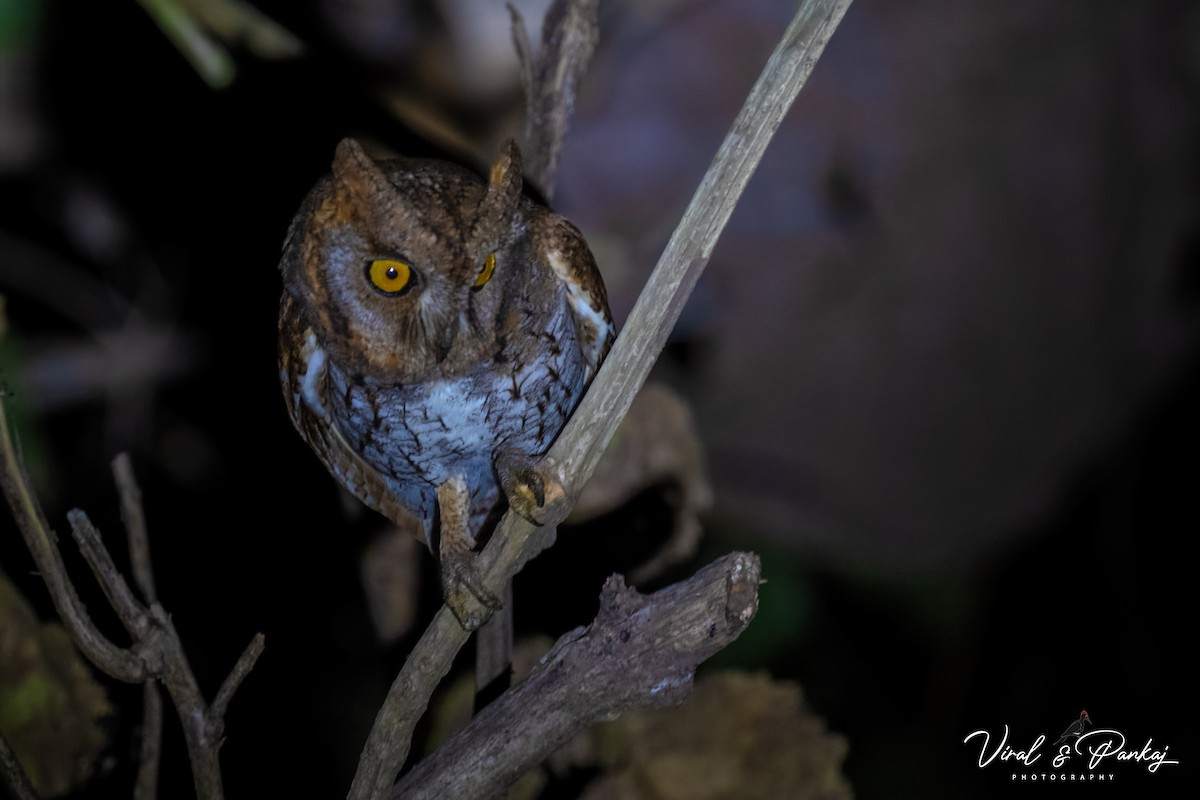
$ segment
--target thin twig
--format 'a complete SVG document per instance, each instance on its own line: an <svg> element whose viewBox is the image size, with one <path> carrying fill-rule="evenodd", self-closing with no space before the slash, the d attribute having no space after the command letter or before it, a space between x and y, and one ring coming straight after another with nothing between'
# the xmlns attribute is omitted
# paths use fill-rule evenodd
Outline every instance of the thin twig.
<svg viewBox="0 0 1200 800"><path fill-rule="evenodd" d="M581 404L539 468L557 476L568 496L549 525L559 523L592 471L651 368L711 254L714 244L786 111L805 82L852 0L804 0L746 101L658 263L611 352ZM370 732L349 796L353 800L383 797L407 756L413 730L436 685L448 672L454 656L468 638L447 608L442 608L413 650L389 692ZM514 574L550 542L531 524L511 512L507 513L478 559L485 589L496 594Z"/></svg>
<svg viewBox="0 0 1200 800"><path fill-rule="evenodd" d="M528 110L530 99L537 91L534 82L534 58L532 46L529 39L528 30L523 17L515 6L511 2L506 4L510 17L514 48L517 53L521 83ZM528 141L523 141L523 151L527 149Z"/></svg>
<svg viewBox="0 0 1200 800"><path fill-rule="evenodd" d="M546 465L556 470L573 497L592 472L656 360L708 260L722 230L786 112L803 86L852 0L804 0L739 113L630 314L609 355L576 412L546 457Z"/></svg>
<svg viewBox="0 0 1200 800"><path fill-rule="evenodd" d="M392 800L468 800L494 796L576 734L593 723L636 709L679 704L691 691L695 667L734 640L755 616L761 571L757 556L735 552L709 565L690 578L646 597L627 587L619 576L610 577L601 595L599 615L590 626L564 635L523 682L482 711L471 723L416 766L391 792Z"/></svg>
<svg viewBox="0 0 1200 800"><path fill-rule="evenodd" d="M12 436L5 408L3 392L0 390L0 485L38 570L47 586L56 611L79 648L90 661L105 673L119 680L132 683L143 682L150 674L144 657L153 644L151 638L137 643L131 649L123 649L110 642L94 625L68 576L57 546L57 538L50 527L32 489L31 482Z"/></svg>
<svg viewBox="0 0 1200 800"><path fill-rule="evenodd" d="M157 603L157 597L141 490L133 471L131 459L127 453L119 453L111 464L120 501L122 517L127 536L133 580L146 603ZM161 759L162 721L162 701L160 688L155 680L148 680L143 685L143 717L138 771L134 788L134 800L156 800L158 780Z"/></svg>
<svg viewBox="0 0 1200 800"><path fill-rule="evenodd" d="M28 777L2 733L0 733L0 780L0 784L14 800L39 800Z"/></svg>
<svg viewBox="0 0 1200 800"><path fill-rule="evenodd" d="M85 513L78 509L72 509L67 515L78 546L110 604L117 613L119 619L128 632L136 639L147 636L151 629L151 622L145 607L138 602L104 546L99 533Z"/></svg>
<svg viewBox="0 0 1200 800"><path fill-rule="evenodd" d="M133 579L145 602L152 603L158 601L154 578L141 491L134 474L131 461L127 453L121 453L112 461L112 468L120 500L123 523L126 528Z"/></svg>
<svg viewBox="0 0 1200 800"><path fill-rule="evenodd" d="M158 779L161 760L162 721L162 704L160 687L153 679L143 683L143 718L139 756L139 766L133 793L134 800L154 800L157 796Z"/></svg>
<svg viewBox="0 0 1200 800"><path fill-rule="evenodd" d="M229 703L234 694L251 671L264 650L265 640L263 633L257 633L238 659L230 673L222 684L209 709L210 716L216 719L223 719Z"/></svg>

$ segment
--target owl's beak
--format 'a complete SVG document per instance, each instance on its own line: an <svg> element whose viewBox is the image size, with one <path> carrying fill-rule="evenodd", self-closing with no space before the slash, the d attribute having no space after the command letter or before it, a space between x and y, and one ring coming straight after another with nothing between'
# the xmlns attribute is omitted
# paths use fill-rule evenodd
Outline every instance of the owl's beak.
<svg viewBox="0 0 1200 800"><path fill-rule="evenodd" d="M455 342L460 325L457 318L440 327L439 328L434 343L436 361L439 365L446 359Z"/></svg>

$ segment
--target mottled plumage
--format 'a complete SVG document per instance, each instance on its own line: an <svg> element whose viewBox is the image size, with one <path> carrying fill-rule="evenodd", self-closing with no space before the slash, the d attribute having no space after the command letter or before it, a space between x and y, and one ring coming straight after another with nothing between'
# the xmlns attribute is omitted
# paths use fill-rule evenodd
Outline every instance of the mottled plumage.
<svg viewBox="0 0 1200 800"><path fill-rule="evenodd" d="M511 497L563 427L610 346L614 331L601 279L583 237L569 222L521 195L520 151L508 142L486 182L467 170L445 162L403 159L374 162L349 138L338 146L332 171L311 190L291 225L280 266L285 287L280 314L280 371L288 410L295 425L333 475L364 503L398 522L410 514L422 521L427 544L439 543L448 602L464 588L479 596L468 558L475 536L506 492Z"/></svg>

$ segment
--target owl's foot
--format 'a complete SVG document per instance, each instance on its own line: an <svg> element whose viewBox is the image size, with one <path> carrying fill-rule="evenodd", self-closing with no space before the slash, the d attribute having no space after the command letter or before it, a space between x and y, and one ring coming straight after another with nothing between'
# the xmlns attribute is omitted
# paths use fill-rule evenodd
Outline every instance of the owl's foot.
<svg viewBox="0 0 1200 800"><path fill-rule="evenodd" d="M476 552L472 551L476 542L469 529L470 503L469 491L464 478L457 476L442 484L437 490L439 509L441 515L439 557L444 600L466 630L473 631L489 619L494 611L502 606L501 601L483 585L483 578L478 569Z"/></svg>
<svg viewBox="0 0 1200 800"><path fill-rule="evenodd" d="M493 613L502 607L500 599L484 587L481 575L477 567L476 555L472 552L447 552L443 548L440 566L444 600L465 630L474 631L490 619Z"/></svg>
<svg viewBox="0 0 1200 800"><path fill-rule="evenodd" d="M539 469L529 457L513 451L502 451L497 457L495 465L500 484L507 498L510 508L522 517L537 526L559 521L567 509L563 508L566 502L565 492L561 483L549 472Z"/></svg>

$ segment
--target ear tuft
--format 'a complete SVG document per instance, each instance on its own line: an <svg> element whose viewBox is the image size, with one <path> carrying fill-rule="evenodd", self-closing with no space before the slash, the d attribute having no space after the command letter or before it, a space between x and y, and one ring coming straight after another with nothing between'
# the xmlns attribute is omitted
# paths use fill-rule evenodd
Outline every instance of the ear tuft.
<svg viewBox="0 0 1200 800"><path fill-rule="evenodd" d="M519 148L514 140L510 138L505 140L501 147L500 152L490 171L489 192L498 190L506 195L519 194L521 189L523 167L522 158Z"/></svg>
<svg viewBox="0 0 1200 800"><path fill-rule="evenodd" d="M377 202L394 194L394 190L380 168L354 138L344 138L337 146L331 170L336 180L349 190L352 196L358 201Z"/></svg>
<svg viewBox="0 0 1200 800"><path fill-rule="evenodd" d="M515 142L509 138L503 144L499 155L490 171L488 184L477 208L477 219L472 231L471 241L479 253L485 254L495 249L506 234L520 199L523 185L521 154Z"/></svg>

